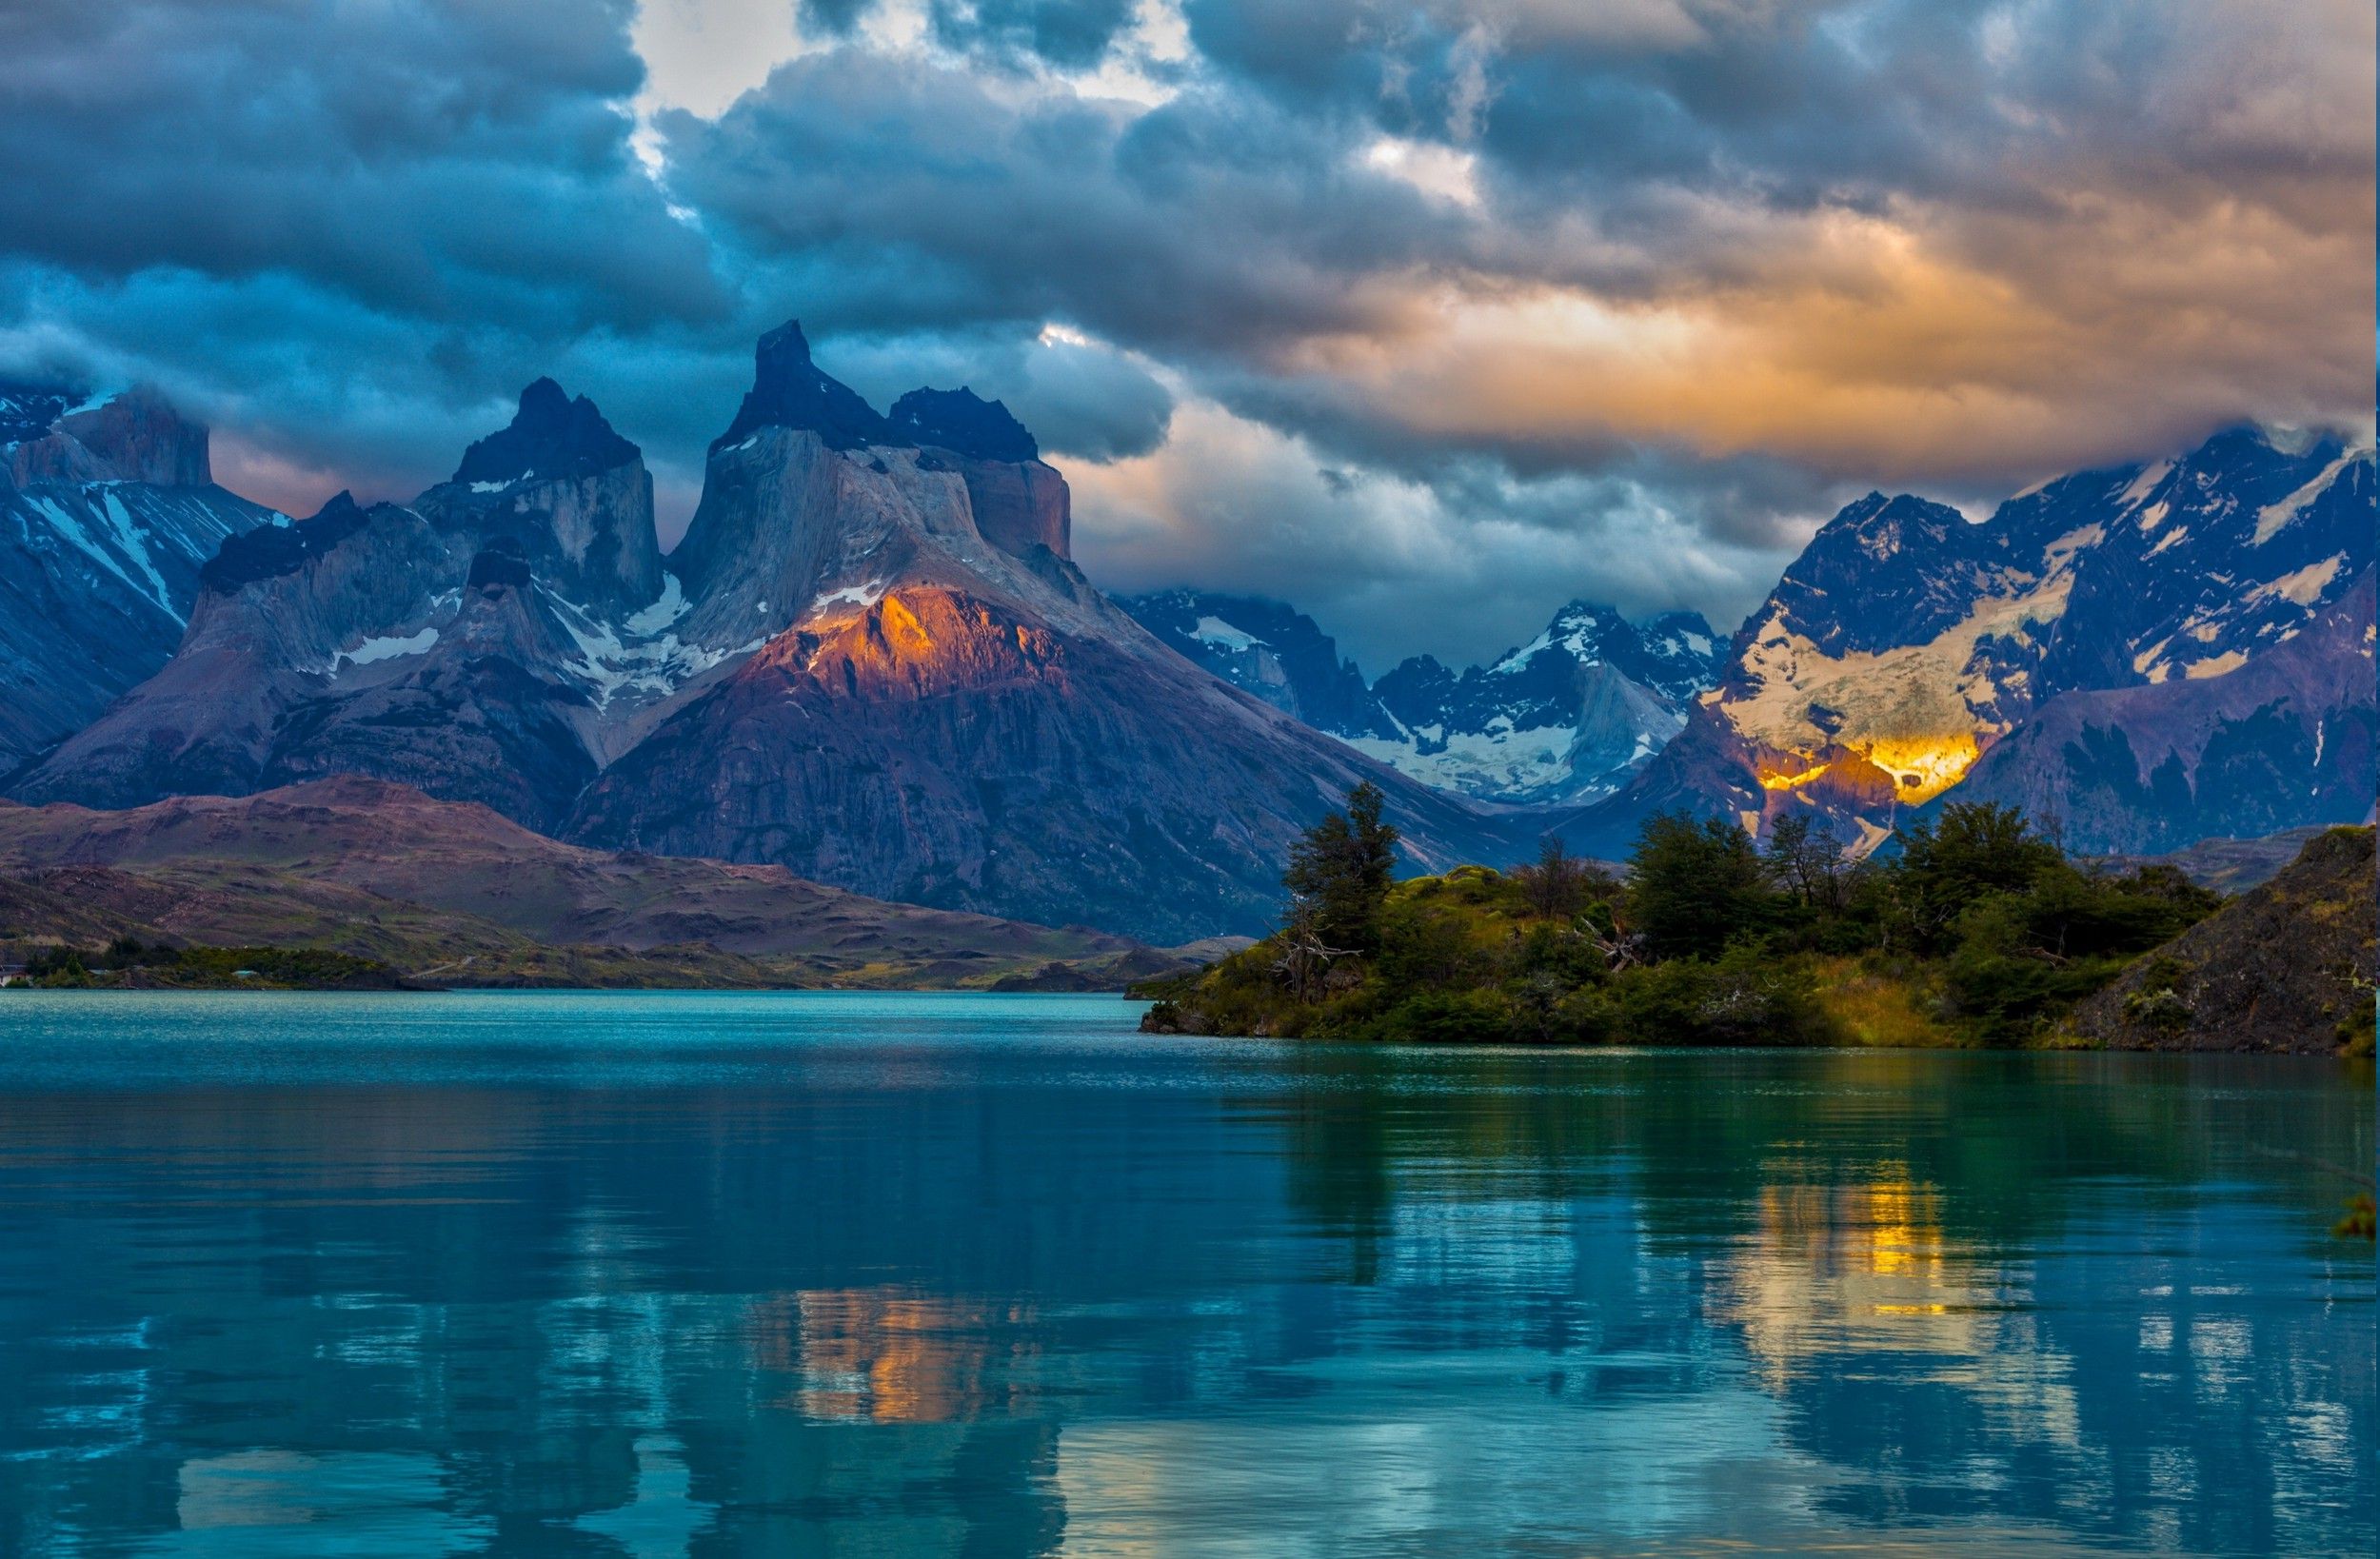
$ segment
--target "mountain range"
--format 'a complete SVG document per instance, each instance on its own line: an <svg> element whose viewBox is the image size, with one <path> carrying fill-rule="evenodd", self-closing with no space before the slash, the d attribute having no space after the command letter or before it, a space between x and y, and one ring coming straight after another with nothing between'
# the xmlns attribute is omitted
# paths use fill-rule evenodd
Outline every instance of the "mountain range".
<svg viewBox="0 0 2380 1559"><path fill-rule="evenodd" d="M1380 783L1415 860L1443 864L1501 853L1500 833L1465 802L1402 777L1185 662L1089 584L1071 560L1068 487L1004 407L962 389L912 391L883 414L816 366L798 324L759 343L752 388L709 452L704 494L683 542L661 556L643 456L590 405L543 379L526 389L512 424L470 446L452 476L402 505L337 498L310 520L230 536L203 569L187 630L169 663L15 777L18 799L123 808L185 794L242 795L343 772L397 781L589 845L781 864L803 877L904 901L1047 923L1086 922L1158 942L1265 927L1277 906L1279 862L1295 834L1361 780Z"/></svg>
<svg viewBox="0 0 2380 1559"><path fill-rule="evenodd" d="M126 810L188 796L248 797L352 775L469 804L575 847L758 864L875 898L1171 943L1268 928L1289 841L1359 780L1380 785L1412 869L1518 858L1549 829L1592 855L1618 857L1656 810L1728 818L1755 830L1804 814L1859 851L1954 798L2006 800L2057 825L2077 853L2137 855L2367 817L2374 788L2371 556L2373 459L2369 444L2232 428L2174 458L2072 475L2016 496L1982 522L1914 495L1868 494L1832 518L1730 640L1686 612L1641 621L1577 600L1515 650L1460 673L1418 657L1370 681L1313 620L1282 602L1182 589L1111 601L1073 562L1070 489L1007 407L964 389L914 389L882 411L819 367L797 323L758 343L751 387L708 450L702 499L682 542L661 551L645 458L590 402L541 378L442 481L402 504L338 498L296 523L211 484L206 431L148 388L96 401L63 388L0 387L1 511L22 558L0 581L0 670L15 694L0 720L0 763L18 800Z"/></svg>
<svg viewBox="0 0 2380 1559"><path fill-rule="evenodd" d="M1455 673L1430 656L1407 659L1371 684L1312 619L1275 600L1180 589L1126 599L1121 603L1169 646L1219 677L1426 784L1486 801L1521 804L1587 801L1613 793L1683 727L1689 702L1716 679L1718 638L1699 614L1673 612L1633 624L1610 607L1577 600L1560 609L1535 639L1488 664Z"/></svg>

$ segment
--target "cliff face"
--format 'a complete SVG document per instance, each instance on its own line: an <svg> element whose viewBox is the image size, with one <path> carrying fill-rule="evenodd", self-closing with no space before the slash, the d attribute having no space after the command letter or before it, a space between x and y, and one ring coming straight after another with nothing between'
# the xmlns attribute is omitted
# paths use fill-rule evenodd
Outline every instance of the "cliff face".
<svg viewBox="0 0 2380 1559"><path fill-rule="evenodd" d="M2281 1054L2332 1054L2355 1034L2370 1035L2380 957L2375 951L2374 831L2364 827L2330 829L2310 840L2294 863L2138 963L2078 1009L2072 1021L2079 1035L2115 1048Z"/></svg>
<svg viewBox="0 0 2380 1559"><path fill-rule="evenodd" d="M96 719L111 701L166 664L200 595L200 570L226 540L261 525L286 523L283 517L210 483L207 427L181 416L154 389L139 388L77 410L82 395L60 389L0 383L0 776Z"/></svg>

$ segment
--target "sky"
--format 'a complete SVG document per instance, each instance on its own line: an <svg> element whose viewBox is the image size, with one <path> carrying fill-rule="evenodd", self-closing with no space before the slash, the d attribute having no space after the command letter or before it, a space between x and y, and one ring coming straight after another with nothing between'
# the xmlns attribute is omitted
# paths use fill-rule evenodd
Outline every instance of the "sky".
<svg viewBox="0 0 2380 1559"><path fill-rule="evenodd" d="M909 386L964 385L1010 403L1073 485L1078 560L1110 590L1191 586L1279 596L1314 614L1372 674L1412 652L1465 663L1528 640L1560 602L1583 596L1637 614L1688 606L1731 628L1835 505L1873 487L1927 493L1974 512L2049 474L2170 451L2231 422L2368 428L2374 386L2374 9L2365 0L10 0L0 11L0 127L10 180L0 226L0 373L159 385L211 424L219 481L298 514L340 489L403 499L442 477L540 373L593 397L653 466L665 543L693 509L704 445L731 418L761 331L799 316L823 365L882 406Z"/></svg>

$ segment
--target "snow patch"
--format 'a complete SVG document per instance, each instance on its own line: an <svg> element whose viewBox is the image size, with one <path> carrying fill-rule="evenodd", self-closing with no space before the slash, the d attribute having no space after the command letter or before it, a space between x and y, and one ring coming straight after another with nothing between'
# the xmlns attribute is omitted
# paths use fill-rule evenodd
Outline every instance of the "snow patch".
<svg viewBox="0 0 2380 1559"><path fill-rule="evenodd" d="M1201 641L1239 652L1244 652L1266 643L1215 616L1200 616L1194 628L1194 637Z"/></svg>
<svg viewBox="0 0 2380 1559"><path fill-rule="evenodd" d="M2346 555L2341 553L2293 571L2250 591L2245 601L2251 604L2276 599L2286 600L2301 607L2311 607L2316 604L2339 575L2347 561Z"/></svg>
<svg viewBox="0 0 2380 1559"><path fill-rule="evenodd" d="M471 492L484 494L501 492L531 479L533 470L526 470L518 477L508 481L489 482L475 482L469 484Z"/></svg>
<svg viewBox="0 0 2380 1559"><path fill-rule="evenodd" d="M1490 733L1446 733L1437 728L1421 734L1438 750L1424 754L1418 745L1371 737L1340 738L1345 743L1431 787L1466 793L1510 795L1560 785L1570 778L1567 756L1577 732L1572 727L1553 726Z"/></svg>
<svg viewBox="0 0 2380 1559"><path fill-rule="evenodd" d="M683 642L674 633L644 636L630 626L631 640L624 641L617 630L590 611L548 592L558 621L574 641L582 660L569 669L590 690L600 710L624 694L665 698L683 684L730 658L757 647L762 641L733 652ZM628 626L656 609L649 606L629 620Z"/></svg>
<svg viewBox="0 0 2380 1559"><path fill-rule="evenodd" d="M802 616L802 620L806 620L833 607L848 605L863 610L875 604L884 595L885 582L880 580L863 584L847 586L819 595Z"/></svg>
<svg viewBox="0 0 2380 1559"><path fill-rule="evenodd" d="M2348 465L2370 455L2370 451L2351 449L2340 456L2306 483L2283 499L2259 510L2257 525L2251 539L2252 545L2263 545L2291 523L2338 478Z"/></svg>
<svg viewBox="0 0 2380 1559"><path fill-rule="evenodd" d="M646 637L657 634L684 614L689 605L678 577L664 571L662 593L655 601L625 619L624 625L630 634Z"/></svg>
<svg viewBox="0 0 2380 1559"><path fill-rule="evenodd" d="M2127 512L2144 503L2172 470L2172 461L2159 461L2144 467L2117 496L2116 503L2120 512Z"/></svg>
<svg viewBox="0 0 2380 1559"><path fill-rule="evenodd" d="M441 637L436 626L426 626L408 636L383 636L367 639L352 648L341 651L333 660L328 673L335 677L347 665L367 665L397 658L426 654Z"/></svg>

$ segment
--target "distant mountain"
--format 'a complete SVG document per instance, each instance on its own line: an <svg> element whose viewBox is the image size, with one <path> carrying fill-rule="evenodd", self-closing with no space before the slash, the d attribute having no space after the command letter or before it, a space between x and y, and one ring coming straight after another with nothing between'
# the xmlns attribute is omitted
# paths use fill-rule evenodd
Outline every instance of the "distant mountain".
<svg viewBox="0 0 2380 1559"><path fill-rule="evenodd" d="M0 775L85 726L119 695L164 665L181 638L199 588L199 570L228 538L286 519L211 483L208 429L177 413L156 391L143 388L98 400L66 388L0 382Z"/></svg>
<svg viewBox="0 0 2380 1559"><path fill-rule="evenodd" d="M1514 802L1586 801L1614 792L1683 727L1687 706L1715 678L1718 638L1698 614L1670 613L1635 625L1609 607L1577 601L1559 610L1537 637L1485 666L1455 674L1431 657L1409 659L1382 677L1373 691L1398 728L1390 739L1359 738L1354 744L1416 778L1483 799Z"/></svg>
<svg viewBox="0 0 2380 1559"><path fill-rule="evenodd" d="M657 631L668 611L652 520L650 480L635 446L617 437L591 404L543 379L525 390L512 424L469 448L454 476L407 504L360 505L344 493L307 522L231 537L206 565L188 630L172 661L33 769L13 789L23 799L126 807L178 794L243 794L338 773L364 773L491 806L532 826L555 828L602 762L613 727L630 704L657 698L719 661Z"/></svg>
<svg viewBox="0 0 2380 1559"><path fill-rule="evenodd" d="M1004 407L962 390L912 392L885 417L815 365L797 325L760 342L753 387L710 453L704 495L684 540L664 561L655 544L650 483L639 452L588 403L542 379L525 390L512 424L471 446L452 477L403 505L336 500L309 521L231 539L207 566L188 631L171 662L16 780L19 798L123 808L185 794L243 795L340 772L367 775L487 806L531 827L607 846L764 862L875 896L1044 922L1084 921L1160 942L1268 925L1287 841L1361 779L1377 779L1418 862L1500 856L1503 834L1464 804L1401 779L1185 662L1094 589L1071 562L1067 485Z"/></svg>
<svg viewBox="0 0 2380 1559"><path fill-rule="evenodd" d="M1565 606L1536 640L1486 666L1455 673L1426 655L1401 662L1372 686L1311 619L1274 600L1175 589L1120 602L1170 648L1235 685L1432 787L1498 802L1577 801L1610 794L1683 726L1685 704L1714 679L1718 645L1713 630L1697 614L1671 613L1636 626L1609 608L1580 602Z"/></svg>
<svg viewBox="0 0 2380 1559"><path fill-rule="evenodd" d="M1645 815L1663 806L1734 818L1753 828L1797 809L1830 819L1849 840L1873 846L1911 809L1946 795L2017 800L2065 827L2068 847L2089 853L2176 848L2204 837L2362 819L2373 794L2370 567L2374 493L2372 450L2330 438L2302 441L2245 429L2223 432L2179 459L2070 476L2007 502L1984 523L1922 499L1869 494L1826 524L1732 643L1717 690L1696 705L1685 731L1618 795L1570 819L1564 831L1588 850L1620 849Z"/></svg>
<svg viewBox="0 0 2380 1559"><path fill-rule="evenodd" d="M1342 738L1401 739L1404 730L1385 709L1353 661L1340 658L1336 642L1312 619L1276 600L1179 589L1121 599L1118 602L1158 640L1212 674L1317 729Z"/></svg>

